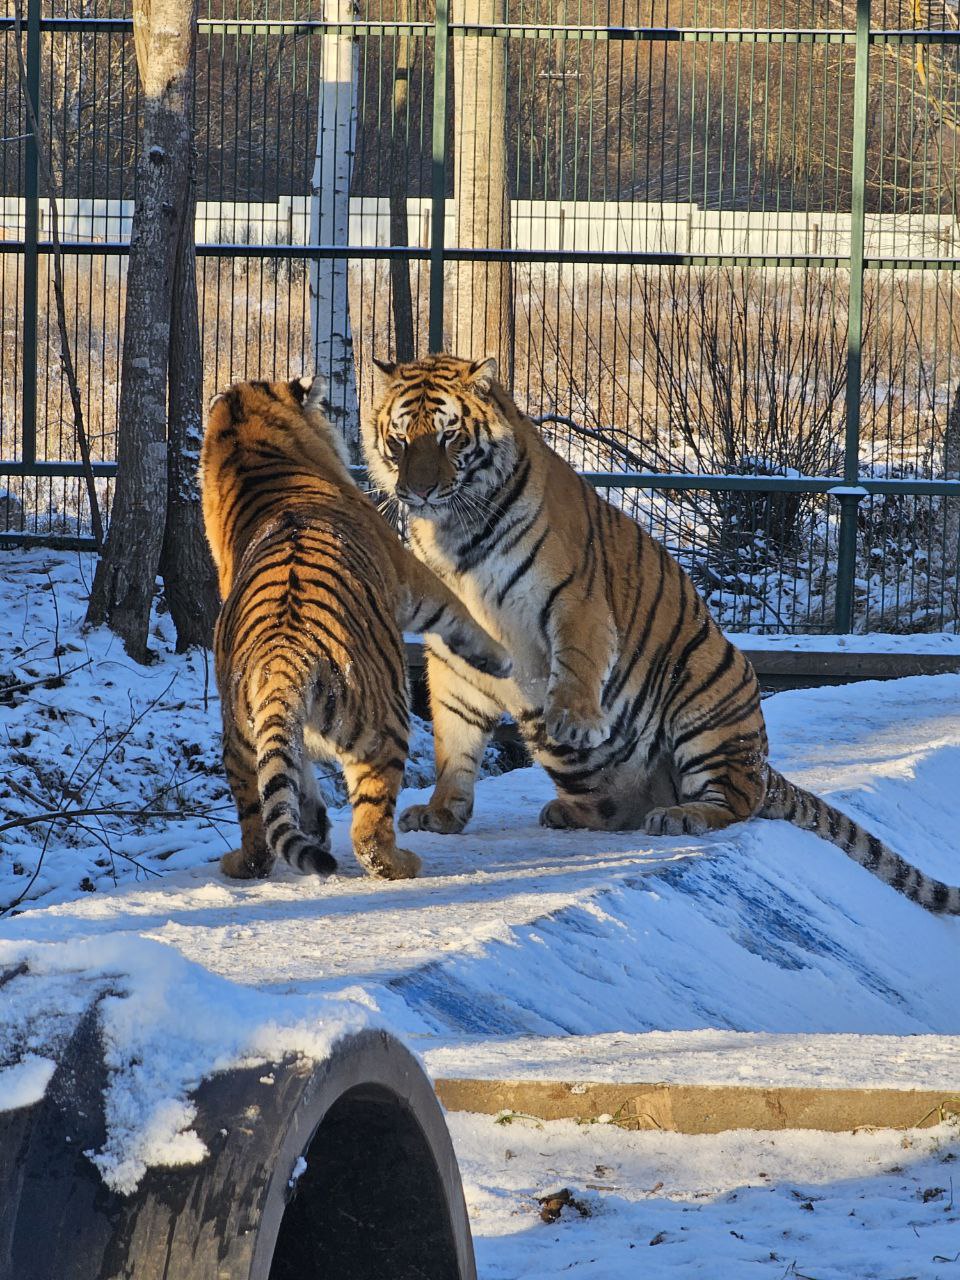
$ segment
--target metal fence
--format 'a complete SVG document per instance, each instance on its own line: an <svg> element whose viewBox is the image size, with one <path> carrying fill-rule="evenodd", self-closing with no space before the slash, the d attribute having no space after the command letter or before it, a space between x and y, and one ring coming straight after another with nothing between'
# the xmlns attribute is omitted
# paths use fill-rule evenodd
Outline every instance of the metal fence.
<svg viewBox="0 0 960 1280"><path fill-rule="evenodd" d="M352 396L369 412L373 355L392 355L401 336L397 298L404 292L414 350L439 349L459 337L464 264L486 263L492 279L507 264L512 300L500 323L478 302L469 356L510 346L517 400L540 420L548 440L682 558L725 626L746 631L956 630L960 552L959 42L956 7L944 0L644 0L370 0L340 9L287 0L207 0L201 16L196 79L199 286L208 393L236 377L298 373L317 359L316 264L340 263L349 300L357 389L333 381L344 414ZM28 76L62 196L70 322L103 502L108 506L115 453L126 243L135 188L140 106L128 0L26 0L23 44ZM44 201L17 78L11 3L0 23L0 296L0 545L58 536L83 546L88 519L55 330ZM350 37L349 220L335 235L315 210L317 154L337 132L324 117L332 60ZM458 99L489 114L470 123L476 152L503 137L505 190L469 190L474 209L504 206L497 236L466 232L462 119ZM492 49L503 92L475 83Z"/></svg>

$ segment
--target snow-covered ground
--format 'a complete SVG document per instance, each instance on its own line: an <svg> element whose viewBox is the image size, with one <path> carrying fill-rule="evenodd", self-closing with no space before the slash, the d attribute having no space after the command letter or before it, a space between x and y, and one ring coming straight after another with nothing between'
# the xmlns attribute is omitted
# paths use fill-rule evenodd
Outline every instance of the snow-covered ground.
<svg viewBox="0 0 960 1280"><path fill-rule="evenodd" d="M953 1280L960 1271L960 1149L956 1128L847 1134L734 1132L701 1136L625 1132L611 1125L582 1127L571 1121L499 1123L491 1117L454 1114L448 1117L463 1175L482 1280L672 1280L676 1277L727 1280ZM567 1206L553 1225L541 1221L538 1198L561 1187L568 1190L581 1209Z"/></svg>
<svg viewBox="0 0 960 1280"><path fill-rule="evenodd" d="M551 832L535 825L550 785L533 768L483 780L469 833L457 839L416 832L403 839L424 858L423 878L389 885L362 877L349 852L347 815L337 814L333 840L341 871L329 880L300 880L281 868L266 883L227 882L215 862L237 833L219 767L217 698L201 657L173 655L166 618L157 618L155 666L138 668L107 633L80 631L90 558L36 551L0 555L0 906L0 970L28 967L2 987L0 1105L13 1105L42 1091L58 1046L88 1003L101 995L112 1072L103 1173L126 1186L150 1160L197 1158L187 1093L207 1070L286 1052L321 1052L339 1033L367 1022L390 1025L439 1072L469 1060L570 1056L568 1037L598 1057L598 1037L636 1036L631 1054L650 1069L691 1047L690 1033L840 1033L844 1042L821 1041L817 1070L827 1075L872 1046L852 1035L925 1036L891 1051L916 1082L947 1081L959 1027L960 921L933 919L817 838L780 823L753 823L703 839ZM600 1277L670 1274L881 1277L960 1275L960 1263L932 1261L960 1253L960 1228L949 1210L949 1134L852 1138L777 1135L772 1154L762 1137L681 1138L559 1123L539 1129L456 1116L450 1119L462 1160L484 1279L576 1274ZM779 694L766 703L774 761L790 776L828 796L925 869L954 883L960 879L960 675ZM597 1210L548 1227L531 1214L530 1196L561 1180ZM414 741L413 781L429 781L429 740L421 727Z"/></svg>

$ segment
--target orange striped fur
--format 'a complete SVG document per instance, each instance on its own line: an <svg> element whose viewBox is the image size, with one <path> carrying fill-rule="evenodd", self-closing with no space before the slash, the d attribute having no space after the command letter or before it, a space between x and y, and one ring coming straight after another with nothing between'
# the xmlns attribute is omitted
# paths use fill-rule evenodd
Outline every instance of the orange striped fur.
<svg viewBox="0 0 960 1280"><path fill-rule="evenodd" d="M227 875L246 878L267 875L277 855L301 872L333 872L328 816L317 790L311 759L335 759L342 765L353 810L352 841L357 860L373 875L391 879L416 875L419 859L396 845L393 815L408 748L408 704L402 629L436 631L446 645L479 670L500 675L511 668L504 651L478 628L461 604L402 544L351 478L338 439L322 413L318 389L310 380L238 383L213 399L200 462L205 526L219 574L223 605L215 632L215 663L222 708L224 766L239 812L242 844L221 861Z"/></svg>
<svg viewBox="0 0 960 1280"><path fill-rule="evenodd" d="M408 515L412 548L514 657L512 678L496 680L471 671L440 643L428 643L428 670L439 779L430 802L402 814L400 828L460 832L471 815L476 771L485 742L505 710L518 724L533 755L551 775L558 793L540 815L548 827L641 828L652 834L700 833L752 817L781 818L822 835L887 883L934 912L960 914L960 889L933 881L839 811L780 776L767 762L767 738L755 674L743 654L722 635L682 566L638 525L603 499L543 442L535 426L497 382L492 363L437 355L396 367L378 363L383 375L377 410L365 428L364 444L372 475L381 488L401 501Z"/></svg>

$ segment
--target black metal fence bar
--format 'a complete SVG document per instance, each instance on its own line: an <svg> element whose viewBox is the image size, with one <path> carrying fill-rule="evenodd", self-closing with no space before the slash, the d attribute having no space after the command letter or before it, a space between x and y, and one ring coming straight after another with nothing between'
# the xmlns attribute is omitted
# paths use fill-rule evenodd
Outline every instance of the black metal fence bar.
<svg viewBox="0 0 960 1280"><path fill-rule="evenodd" d="M204 54L206 192L214 207L198 244L205 323L218 378L225 343L227 376L301 366L310 348L307 318L317 264L340 264L350 274L362 412L369 406L369 344L390 342L394 270L405 263L414 292L414 327L421 345L445 346L462 266L508 263L527 328L517 331L532 412L568 408L542 428L589 480L658 532L715 593L728 626L846 628L892 617L894 626L958 625L956 519L960 506L960 463L953 463L950 405L960 338L953 293L960 237L912 219L937 213L957 221L943 193L958 186L940 147L934 192L931 131L960 121L952 65L924 61L960 45L960 31L905 9L857 0L855 23L805 12L804 2L727 27L723 8L697 0L632 24L605 24L584 6L579 24L539 0L510 0L503 23L459 21L441 0L334 20L295 0L227 13L209 0L199 25ZM835 446L795 467L764 456L720 459L650 456L679 402L709 423L735 339L726 333L710 370L689 344L698 307L720 335L725 287L757 336L745 376L769 381L756 407L788 415L804 396L835 395L834 333L846 336ZM458 182L452 71L458 52L495 42L509 66L511 179L528 224L554 228L501 243L462 243L449 209ZM5 194L25 199L15 235L0 239L0 263L22 264L18 431L0 430L1 477L39 486L70 485L82 474L68 438L51 444L51 362L40 368L45 266L53 247L42 235L34 142L27 138L16 183L4 166ZM314 216L295 235L266 225L271 190L301 192L267 176L291 168L283 152L296 149L302 184L326 124L314 105L324 39L354 36L359 145L353 176L358 192L391 202L389 244L360 202L360 231L333 240ZM97 48L107 49L104 106L90 100L94 147L114 147L101 183L64 180L64 200L130 201L136 74L110 70L133 25L120 0L93 0L93 13L42 13L40 0L27 0L27 72L37 101L47 94L43 49L97 65ZM78 339L94 362L99 306L116 299L118 341L125 236L82 239L67 227L62 248L77 272ZM306 107L292 134L279 107L271 158L260 112L285 73ZM659 243L644 228L703 210L701 238ZM408 144L406 195L420 198L420 215L404 209L402 236L396 232L396 137ZM391 104L399 41L412 43L405 118ZM106 408L95 471L104 484L115 474L111 412ZM660 133L638 141L640 111L624 67L643 85ZM0 484L0 542L25 539L15 507ZM803 195L789 155L817 155L820 187ZM812 231L794 252L798 232L753 225L754 214L800 217ZM784 317L805 298L821 328L786 332ZM607 206L619 199L633 222L608 248ZM939 102L942 119L910 124L927 100ZM871 51L902 49L910 59L874 61ZM0 16L0 40L11 40L13 21ZM664 316L665 334L650 331L650 314ZM120 111L120 137L111 136L111 111ZM575 385L572 343L585 386ZM906 336L917 356L898 356ZM911 152L905 130L920 129ZM57 126L51 97L45 120Z"/></svg>

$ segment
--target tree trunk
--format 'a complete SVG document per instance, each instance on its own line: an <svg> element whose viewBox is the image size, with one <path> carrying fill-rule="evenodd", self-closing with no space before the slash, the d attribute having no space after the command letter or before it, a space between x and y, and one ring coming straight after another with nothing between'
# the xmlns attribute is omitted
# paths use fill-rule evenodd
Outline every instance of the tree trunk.
<svg viewBox="0 0 960 1280"><path fill-rule="evenodd" d="M510 248L510 204L507 171L506 116L506 72L504 42L502 38L462 37L454 40L456 192L457 245L462 248ZM497 357L500 381L509 388L513 382L514 312L511 265L505 262L459 263L452 329L453 352L461 357L477 359L492 355ZM451 17L457 22L498 26L505 21L505 0L454 0Z"/></svg>
<svg viewBox="0 0 960 1280"><path fill-rule="evenodd" d="M341 246L349 244L349 198L356 129L356 91L359 61L356 43L352 35L333 32L322 35L322 75L319 95L315 163L311 184L310 224L311 242ZM315 371L328 379L329 419L341 432L355 462L360 460L359 414L349 309L347 260L323 258L312 261L310 287ZM327 0L325 15L329 22L352 22L355 17L355 0Z"/></svg>
<svg viewBox="0 0 960 1280"><path fill-rule="evenodd" d="M95 577L86 620L95 625L106 622L121 639L131 658L148 661L147 633L163 539L167 493L167 376L174 269L189 184L191 125L188 110L197 0L134 0L134 31L143 96L143 131L138 170L138 196L133 221L126 282L126 301L119 412L118 474L107 545Z"/></svg>
<svg viewBox="0 0 960 1280"><path fill-rule="evenodd" d="M390 240L391 246L408 245L410 241L407 205L408 183L408 116L409 84L413 69L416 47L412 37L400 34L396 39L396 52L389 184ZM394 257L390 259L392 309L394 324L395 358L402 363L415 359L413 303L410 280L411 263L406 258ZM397 22L409 21L409 0L398 0Z"/></svg>
<svg viewBox="0 0 960 1280"><path fill-rule="evenodd" d="M166 598L176 630L178 653L194 645L210 647L219 604L218 580L204 531L198 471L203 432L202 396L203 378L196 281L195 224L196 187L195 150L191 148L190 180L176 259L170 336L168 458L166 526L160 564Z"/></svg>

